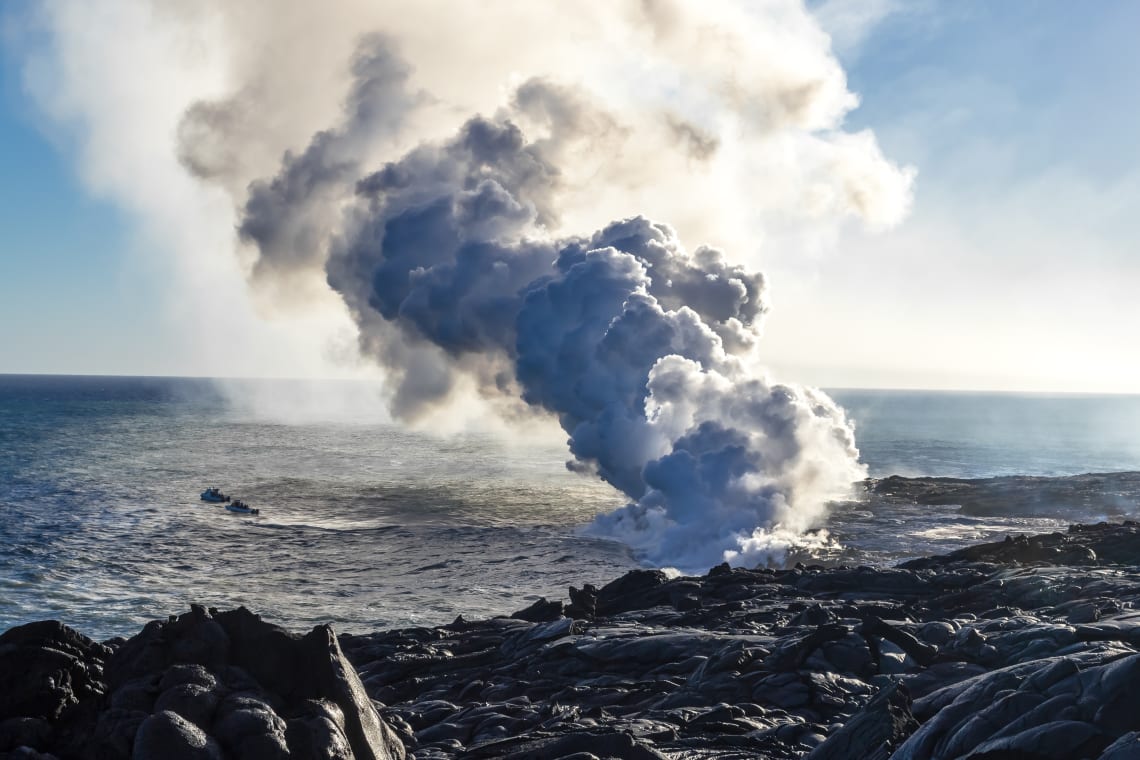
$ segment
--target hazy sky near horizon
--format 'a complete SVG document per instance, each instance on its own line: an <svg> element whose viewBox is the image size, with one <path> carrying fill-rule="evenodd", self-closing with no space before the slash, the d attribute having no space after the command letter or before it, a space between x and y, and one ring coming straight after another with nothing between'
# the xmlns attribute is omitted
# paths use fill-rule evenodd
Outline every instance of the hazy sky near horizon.
<svg viewBox="0 0 1140 760"><path fill-rule="evenodd" d="M778 377L829 387L896 387L1140 393L1140 146L1140 60L1133 51L1140 6L1124 0L1087 5L1058 0L1016 3L831 0L806 5L859 104L841 114L843 132L872 131L883 156L902 172L915 171L908 214L885 223L859 224L845 217L825 225L770 209L757 224L755 262L769 278L772 306L760 353ZM354 374L353 335L337 317L312 312L288 314L255 301L245 286L227 198L178 171L173 120L202 94L226 93L233 57L215 55L211 21L199 22L189 44L165 26L158 34L131 0L107 3L97 35L79 3L11 0L2 7L4 58L0 88L0 372L209 375L213 376ZM771 176L751 176L731 190L739 205L781 192ZM699 195L674 202L698 210L710 197ZM669 83L647 82L646 89L668 91ZM490 91L511 84L505 80L485 83ZM331 43L312 54L333 57ZM296 51L298 69L309 51Z"/></svg>

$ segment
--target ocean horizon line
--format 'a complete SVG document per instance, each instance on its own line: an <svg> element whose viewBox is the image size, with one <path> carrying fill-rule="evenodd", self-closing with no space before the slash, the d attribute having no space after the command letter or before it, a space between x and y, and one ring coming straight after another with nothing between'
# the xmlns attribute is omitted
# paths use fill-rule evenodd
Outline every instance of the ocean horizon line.
<svg viewBox="0 0 1140 760"><path fill-rule="evenodd" d="M956 395L993 395L1044 398L1054 397L1075 398L1140 398L1140 392L1102 390L1094 391L1047 389L1004 389L980 387L938 388L911 386L836 385L813 385L827 392L875 392L905 394ZM85 379L161 380L211 381L218 382L283 382L306 383L340 383L363 384L377 382L377 379L355 377L257 376L247 375L229 376L165 374L130 374L87 372L18 372L0 371L0 378L62 378Z"/></svg>

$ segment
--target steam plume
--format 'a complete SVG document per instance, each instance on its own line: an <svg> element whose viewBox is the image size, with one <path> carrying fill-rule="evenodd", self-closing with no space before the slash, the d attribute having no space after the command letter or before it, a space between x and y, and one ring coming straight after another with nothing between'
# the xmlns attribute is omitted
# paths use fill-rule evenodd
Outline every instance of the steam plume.
<svg viewBox="0 0 1140 760"><path fill-rule="evenodd" d="M361 329L362 344L388 368L394 414L409 418L446 399L459 374L474 377L484 394L513 396L556 415L567 436L574 469L592 471L631 499L627 508L598 520L595 529L623 537L655 562L693 568L729 559L755 562L772 549L769 531L776 526L798 533L818 517L827 499L843 494L861 474L851 429L841 410L819 392L770 383L743 361L754 349L766 307L764 278L707 246L688 253L670 227L639 217L617 220L588 236L552 237L561 173L552 158L585 120L574 93L531 79L514 94L515 105L537 103L561 114L555 135L532 142L509 117L472 117L450 141L422 145L360 178L327 254L328 283L343 296ZM320 133L302 154L287 157L275 180L253 184L241 230L261 244L258 267L295 266L291 251L265 244L296 222L287 208L261 202L263 197L310 199L290 188L298 176L311 193L319 182L342 182L346 166L333 149L339 131Z"/></svg>
<svg viewBox="0 0 1140 760"><path fill-rule="evenodd" d="M825 36L798 1L778 0L750 10L729 2L676 3L495 4L493 14L456 4L346 2L333 9L286 0L180 11L177 22L205 34L216 24L232 49L229 88L185 104L176 149L185 170L232 195L236 230L253 289L283 308L305 307L334 293L356 326L361 354L384 367L390 408L397 417L414 420L451 404L460 389L474 389L501 410L550 413L566 432L574 470L596 473L626 496L628 506L598 519L591 529L629 541L653 563L696 569L727 559L740 564L775 557L862 473L850 423L823 392L771 381L757 363L767 285L753 264L769 222L825 238L849 217L875 227L892 225L908 211L913 170L886 161L870 132L844 133L843 116L856 104ZM298 49L321 51L307 67L293 64ZM85 6L62 4L70 30ZM688 250L681 239L711 243Z"/></svg>

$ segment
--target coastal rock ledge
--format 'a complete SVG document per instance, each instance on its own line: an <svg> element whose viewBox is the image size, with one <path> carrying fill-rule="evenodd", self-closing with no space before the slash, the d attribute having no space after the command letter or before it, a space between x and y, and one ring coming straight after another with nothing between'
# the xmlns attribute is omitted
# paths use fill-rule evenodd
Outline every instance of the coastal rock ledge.
<svg viewBox="0 0 1140 760"><path fill-rule="evenodd" d="M529 759L868 758L877 760L1140 758L1140 609L1140 524L1073 525L1066 533L1015 537L889 568L797 566L786 570L713 569L705 576L672 578L653 570L636 570L603 587L571 588L567 602L540 599L511 617L338 637L325 625L301 637L264 622L244 608L223 612L195 606L186 614L150 624L132 639L97 643L55 621L31 623L0 634L0 758L492 758Z"/></svg>

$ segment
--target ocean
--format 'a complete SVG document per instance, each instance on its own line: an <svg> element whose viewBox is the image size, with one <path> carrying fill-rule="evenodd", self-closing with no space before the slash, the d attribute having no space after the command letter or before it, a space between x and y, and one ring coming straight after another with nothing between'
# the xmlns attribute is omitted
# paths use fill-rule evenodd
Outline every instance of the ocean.
<svg viewBox="0 0 1140 760"><path fill-rule="evenodd" d="M375 403L365 385L326 383L322 395L349 400L337 408L304 413L307 385L278 381L218 384L200 379L24 376L0 376L0 630L31 620L56 618L96 638L129 635L150 620L185 610L191 602L226 608L242 605L296 631L324 622L353 633L509 613L542 596L563 598L569 584L604 583L641 564L628 546L581 531L594 515L623 506L621 495L604 484L565 469L566 449L557 436L510 438L490 431L442 435L413 431L354 410L353 399ZM1064 475L1140 470L1140 397L836 390L830 392L855 421L861 455L872 476L935 476ZM889 563L1015 532L1052 530L1070 522L1136 516L1140 505L1128 503L1108 514L1066 509L974 515L950 505L936 508L886 504L865 496L833 507L826 525L835 546L830 562ZM207 486L218 486L263 510L256 517L233 514L198 498ZM268 394L284 402L267 406L253 402Z"/></svg>

